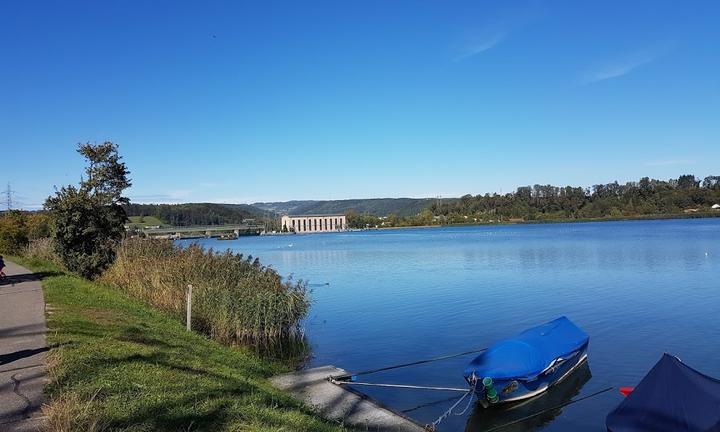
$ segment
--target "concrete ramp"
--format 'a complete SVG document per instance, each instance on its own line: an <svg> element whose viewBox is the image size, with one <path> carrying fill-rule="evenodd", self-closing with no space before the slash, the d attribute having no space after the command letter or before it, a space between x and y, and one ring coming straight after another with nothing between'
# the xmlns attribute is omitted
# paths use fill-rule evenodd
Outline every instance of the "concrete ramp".
<svg viewBox="0 0 720 432"><path fill-rule="evenodd" d="M342 386L331 383L327 378L331 376L338 376L348 374L345 370L332 366L323 366L316 368L304 370L273 377L271 381L276 387L285 391L312 408L328 419L339 421L348 426L364 431L423 432L424 428L410 419L402 415L382 406L365 395Z"/></svg>

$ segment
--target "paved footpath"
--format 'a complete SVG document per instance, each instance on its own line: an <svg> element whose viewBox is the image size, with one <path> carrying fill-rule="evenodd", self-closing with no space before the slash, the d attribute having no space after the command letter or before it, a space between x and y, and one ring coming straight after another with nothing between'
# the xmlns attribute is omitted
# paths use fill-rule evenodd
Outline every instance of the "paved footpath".
<svg viewBox="0 0 720 432"><path fill-rule="evenodd" d="M47 380L45 363L46 341L45 303L39 275L33 274L25 268L6 261L5 273L9 276L0 282L0 430L4 432L36 431L44 424L41 409L43 401L43 387Z"/></svg>

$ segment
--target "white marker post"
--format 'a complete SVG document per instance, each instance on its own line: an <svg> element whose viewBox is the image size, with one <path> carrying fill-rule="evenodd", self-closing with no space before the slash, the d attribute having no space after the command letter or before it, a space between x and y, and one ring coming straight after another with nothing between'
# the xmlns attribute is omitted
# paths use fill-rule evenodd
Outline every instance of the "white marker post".
<svg viewBox="0 0 720 432"><path fill-rule="evenodd" d="M191 321L192 299L192 292L193 286L190 284L188 284L187 293L186 306L187 304L186 315L186 325L187 331L191 331Z"/></svg>

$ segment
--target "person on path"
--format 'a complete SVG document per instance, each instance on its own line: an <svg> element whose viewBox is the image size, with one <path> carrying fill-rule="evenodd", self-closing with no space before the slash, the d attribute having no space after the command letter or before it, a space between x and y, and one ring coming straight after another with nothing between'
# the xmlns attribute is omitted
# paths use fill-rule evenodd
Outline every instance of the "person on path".
<svg viewBox="0 0 720 432"><path fill-rule="evenodd" d="M1 256L0 254L0 278L4 278L6 276L3 270L5 266L5 265L2 254Z"/></svg>

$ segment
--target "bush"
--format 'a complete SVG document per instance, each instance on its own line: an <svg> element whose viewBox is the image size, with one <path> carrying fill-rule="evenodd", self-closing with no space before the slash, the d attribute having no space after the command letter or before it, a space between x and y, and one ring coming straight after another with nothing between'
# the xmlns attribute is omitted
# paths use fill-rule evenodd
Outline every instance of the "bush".
<svg viewBox="0 0 720 432"><path fill-rule="evenodd" d="M166 240L127 239L119 249L115 263L104 273L102 280L118 287L132 296L143 300L154 306L184 318L186 289L188 284L193 284L193 327L224 343L260 343L280 341L287 338L296 338L300 336L300 320L306 316L310 303L305 282L283 281L280 275L271 268L261 266L258 260L228 251L224 252L206 251L196 245L183 249Z"/></svg>
<svg viewBox="0 0 720 432"><path fill-rule="evenodd" d="M119 243L124 231L123 222L125 218L124 210L118 205L104 205L86 191L72 186L67 186L58 191L56 196L48 199L46 205L51 211L55 225L54 243L56 252L67 269L89 279L99 276L113 261L115 257L115 249Z"/></svg>
<svg viewBox="0 0 720 432"><path fill-rule="evenodd" d="M53 238L41 238L32 240L27 244L22 253L22 256L27 258L40 260L49 261L58 265L62 265L61 260L56 253Z"/></svg>
<svg viewBox="0 0 720 432"><path fill-rule="evenodd" d="M52 235L52 221L50 217L47 213L37 212L26 214L26 223L28 238L30 241L40 239L46 239Z"/></svg>
<svg viewBox="0 0 720 432"><path fill-rule="evenodd" d="M26 221L27 217L23 212L15 210L11 210L0 216L0 252L11 254L19 254L28 243L28 235Z"/></svg>

